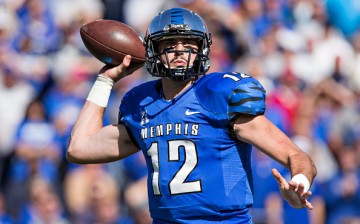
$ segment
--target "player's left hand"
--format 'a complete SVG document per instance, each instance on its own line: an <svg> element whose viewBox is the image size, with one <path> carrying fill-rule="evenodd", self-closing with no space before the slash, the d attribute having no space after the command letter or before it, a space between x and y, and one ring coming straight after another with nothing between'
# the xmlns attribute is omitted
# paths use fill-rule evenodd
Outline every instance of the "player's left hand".
<svg viewBox="0 0 360 224"><path fill-rule="evenodd" d="M312 205L307 199L312 195L311 191L304 192L304 185L302 184L297 184L296 182L292 181L287 182L283 177L276 169L272 169L272 173L279 185L280 191L283 197L292 207L297 208L307 208L311 210L314 209Z"/></svg>

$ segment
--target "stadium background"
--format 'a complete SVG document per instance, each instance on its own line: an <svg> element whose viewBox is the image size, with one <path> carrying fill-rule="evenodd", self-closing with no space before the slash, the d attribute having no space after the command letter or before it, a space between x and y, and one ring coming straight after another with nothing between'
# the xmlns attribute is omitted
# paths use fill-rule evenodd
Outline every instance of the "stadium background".
<svg viewBox="0 0 360 224"><path fill-rule="evenodd" d="M100 165L74 165L66 162L65 153L70 131L97 73L103 65L88 53L79 36L79 27L84 23L101 18L112 19L127 23L134 28L143 36L150 19L161 10L176 6L186 7L198 13L206 20L213 38L211 57L212 62L211 71L235 71L247 73L257 78L267 90L267 116L297 144L312 157L318 169L318 175L312 187L313 195L311 199L315 209L311 211L291 209L280 197L277 186L270 173L271 167L278 167L288 179L290 175L276 163L255 150L253 159L255 202L252 212L254 223L317 223L360 223L360 0L152 0L0 0L0 219L0 223L149 223L144 177L146 173L144 161L139 153L122 161ZM117 121L119 103L123 93L133 86L152 78L143 68L115 85L104 120L107 125Z"/></svg>

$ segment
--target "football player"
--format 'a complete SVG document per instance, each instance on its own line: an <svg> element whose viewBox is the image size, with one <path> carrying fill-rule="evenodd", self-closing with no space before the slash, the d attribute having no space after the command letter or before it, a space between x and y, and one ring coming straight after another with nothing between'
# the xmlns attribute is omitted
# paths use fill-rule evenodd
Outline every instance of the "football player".
<svg viewBox="0 0 360 224"><path fill-rule="evenodd" d="M249 209L253 202L252 176L250 159L252 146L254 146L290 170L293 179L286 181L275 168L272 172L279 185L281 193L292 207L313 209L308 199L311 195L309 188L316 174L316 169L309 156L302 151L282 132L264 116L266 92L260 83L249 75L236 72L219 72L209 73L211 36L202 18L194 12L181 8L172 8L159 13L150 23L144 39L146 50L146 68L150 74L160 78L140 85L129 91L121 101L119 123L103 127L102 120L110 92L114 82L131 73L127 68L132 60L130 55L125 57L122 64L114 68L103 67L73 128L67 155L68 161L76 163L101 163L115 161L126 157L141 150L147 162L149 207L154 223L252 223Z"/></svg>

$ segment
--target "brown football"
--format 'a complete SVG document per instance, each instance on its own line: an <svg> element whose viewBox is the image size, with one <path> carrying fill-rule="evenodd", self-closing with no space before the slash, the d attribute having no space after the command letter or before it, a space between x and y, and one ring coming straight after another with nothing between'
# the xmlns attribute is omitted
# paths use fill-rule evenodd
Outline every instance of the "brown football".
<svg viewBox="0 0 360 224"><path fill-rule="evenodd" d="M102 62L108 65L115 66L121 64L124 56L130 54L132 58L130 66L139 67L143 66L145 61L145 49L143 45L143 42L138 33L132 28L126 24L113 20L100 19L85 24L80 27L80 34L83 42L90 53Z"/></svg>

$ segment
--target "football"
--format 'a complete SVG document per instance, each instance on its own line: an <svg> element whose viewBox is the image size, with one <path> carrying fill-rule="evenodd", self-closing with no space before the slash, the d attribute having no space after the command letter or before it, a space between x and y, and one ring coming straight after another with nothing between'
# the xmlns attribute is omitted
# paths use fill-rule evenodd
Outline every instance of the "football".
<svg viewBox="0 0 360 224"><path fill-rule="evenodd" d="M128 54L132 56L130 67L135 67L139 68L145 64L145 48L142 40L138 33L132 28L126 24L113 20L100 19L82 25L80 29L80 33L83 43L91 54L99 60L107 65L114 66L121 64L124 56Z"/></svg>

